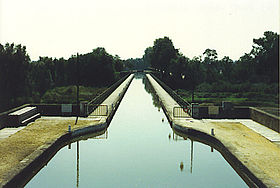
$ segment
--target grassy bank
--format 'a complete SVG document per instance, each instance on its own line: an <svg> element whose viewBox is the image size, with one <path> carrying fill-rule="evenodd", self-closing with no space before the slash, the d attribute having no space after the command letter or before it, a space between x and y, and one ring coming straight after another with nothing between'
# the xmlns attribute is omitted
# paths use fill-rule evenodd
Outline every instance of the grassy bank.
<svg viewBox="0 0 280 188"><path fill-rule="evenodd" d="M223 101L229 101L233 103L234 105L238 106L242 106L263 107L272 107L279 108L279 94L276 95L257 92L203 92L197 91L199 92L195 92L194 97L195 102L200 103L210 103L216 105L221 105L222 100ZM179 94L183 99L187 101L191 101L191 92L186 90L180 89L175 91Z"/></svg>
<svg viewBox="0 0 280 188"><path fill-rule="evenodd" d="M77 90L76 86L67 86L65 87L57 87L53 89L47 91L42 97L40 102L43 103L56 103L60 104L65 103L75 103L76 101L77 94ZM89 101L91 100L100 94L108 88L106 87L102 87L98 88L94 87L88 87L80 86L79 91L79 97L80 101Z"/></svg>

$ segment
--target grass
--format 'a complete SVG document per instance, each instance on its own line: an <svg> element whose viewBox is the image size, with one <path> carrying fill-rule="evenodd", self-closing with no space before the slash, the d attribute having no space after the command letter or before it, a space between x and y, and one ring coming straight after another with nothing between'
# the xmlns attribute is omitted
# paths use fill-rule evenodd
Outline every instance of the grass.
<svg viewBox="0 0 280 188"><path fill-rule="evenodd" d="M65 87L57 87L53 89L47 91L42 97L40 102L43 103L59 103L57 104L66 103L74 103L76 102L77 94L77 90L76 86L67 86ZM92 87L88 87L80 86L79 89L79 97L80 101L89 101L91 100L100 94L108 88L106 87L96 88Z"/></svg>
<svg viewBox="0 0 280 188"><path fill-rule="evenodd" d="M221 105L222 101L229 101L233 103L234 105L239 106L243 106L262 107L270 107L279 108L279 95L276 96L272 94L268 94L257 92L245 92L241 93L231 92L195 92L194 98L195 102L202 103L212 103L215 105ZM176 91L184 100L191 101L191 92L189 91L180 89Z"/></svg>

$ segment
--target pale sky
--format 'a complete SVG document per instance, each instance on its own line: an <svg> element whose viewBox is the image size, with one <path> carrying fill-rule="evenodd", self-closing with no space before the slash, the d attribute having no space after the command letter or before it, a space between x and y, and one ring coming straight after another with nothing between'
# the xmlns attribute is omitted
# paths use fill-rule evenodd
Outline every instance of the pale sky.
<svg viewBox="0 0 280 188"><path fill-rule="evenodd" d="M122 59L142 57L146 48L153 45L155 39L167 36L172 40L175 47L186 56L190 58L201 55L206 48L215 49L220 57L227 56L235 60L251 50L254 38L258 38L263 36L264 31L271 31L279 33L279 0L97 0L0 0L0 44L12 43L25 45L32 60L38 60L38 56L63 57L67 59L78 52L82 54L90 52L97 47L104 47L111 55L119 55Z"/></svg>

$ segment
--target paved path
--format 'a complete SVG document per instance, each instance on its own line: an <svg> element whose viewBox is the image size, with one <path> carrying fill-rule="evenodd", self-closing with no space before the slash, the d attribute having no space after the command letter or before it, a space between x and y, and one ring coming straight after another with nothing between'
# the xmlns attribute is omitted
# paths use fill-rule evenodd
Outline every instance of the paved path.
<svg viewBox="0 0 280 188"><path fill-rule="evenodd" d="M169 117L174 123L179 130L185 130L184 128L192 129L210 135L213 128L214 132L214 137L217 139L245 166L260 180L268 187L280 187L280 148L278 144L280 134L269 129L249 119L247 120L214 120L204 119L200 120L189 118L174 118L172 111L174 106L179 106L171 96L164 90L161 87L151 76L147 74L147 78L148 78L166 109Z"/></svg>
<svg viewBox="0 0 280 188"><path fill-rule="evenodd" d="M180 105L165 91L152 77L148 74L146 74L147 77L150 82L155 90L160 99L164 105L168 114L170 115L168 116L172 118L170 119L174 119L173 112L173 108L176 107L180 107Z"/></svg>
<svg viewBox="0 0 280 188"><path fill-rule="evenodd" d="M107 105L108 107L109 115L113 108L115 108L116 104L119 100L123 91L124 90L125 90L130 81L133 79L133 75L132 74L117 88L116 88L114 92L106 98L104 102L100 105ZM90 118L95 117L97 116L93 114L99 114L95 112L99 109L97 109L88 116ZM100 116L103 122L104 121L106 120L107 116Z"/></svg>
<svg viewBox="0 0 280 188"><path fill-rule="evenodd" d="M0 130L0 140L6 138L7 138L11 135L14 134L19 131L23 129L24 128L26 127L24 126L20 127L14 128L5 128Z"/></svg>
<svg viewBox="0 0 280 188"><path fill-rule="evenodd" d="M105 101L101 104L103 105L107 105L112 106L113 103L115 105L121 95L121 94L131 80L132 78L133 80L133 75L131 75L117 88L116 89L106 100L105 98Z"/></svg>
<svg viewBox="0 0 280 188"><path fill-rule="evenodd" d="M275 131L264 126L250 119L224 119L220 120L214 119L206 119L203 121L214 122L239 122L257 133L261 135L272 142L280 142L280 134Z"/></svg>

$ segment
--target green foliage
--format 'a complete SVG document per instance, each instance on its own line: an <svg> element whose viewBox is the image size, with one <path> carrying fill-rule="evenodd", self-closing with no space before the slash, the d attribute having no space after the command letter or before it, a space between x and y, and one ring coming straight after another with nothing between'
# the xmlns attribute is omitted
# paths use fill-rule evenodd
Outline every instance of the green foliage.
<svg viewBox="0 0 280 188"><path fill-rule="evenodd" d="M131 58L126 60L125 59L124 64L125 70L137 70L141 71L148 68L150 65L149 63L143 60L143 58L134 58L136 59Z"/></svg>
<svg viewBox="0 0 280 188"><path fill-rule="evenodd" d="M216 50L212 49L206 49L201 57L195 57L191 60L178 52L174 47L171 40L167 37L156 39L153 46L146 49L143 57L144 61L150 62L152 67L158 71L158 76L168 85L175 89L186 89L190 91L207 92L209 96L201 96L201 100L213 99L218 100L214 95L218 92L221 99L231 99L236 101L240 100L247 104L261 105L261 101L266 105L277 105L279 101L279 34L269 31L264 32L264 37L257 39L253 39L253 45L250 53L245 53L238 61L234 61L226 56L219 60ZM230 96L224 97L220 94L223 92L228 92L233 94ZM268 102L268 99L274 102ZM212 91L212 95L208 93Z"/></svg>
<svg viewBox="0 0 280 188"><path fill-rule="evenodd" d="M40 102L41 97L44 95L43 102L55 102L64 101L64 98L59 97L59 93L48 92L45 94L46 91L53 88L61 86L76 85L79 79L79 85L94 87L101 87L108 86L120 78L120 73L116 74L116 71L121 72L124 67L124 63L119 57L108 54L104 48L96 48L90 53L77 56L73 56L67 60L62 58L58 59L54 59L49 57L39 57L39 60L31 62L24 46L11 44L7 44L3 47L0 43L0 86L1 90L0 95L0 111L3 111L15 106L30 102ZM54 100L49 96L56 96L59 100ZM67 98L66 101L70 101Z"/></svg>
<svg viewBox="0 0 280 188"><path fill-rule="evenodd" d="M28 102L35 102L39 101L43 95L55 96L54 93L45 92L51 89L57 87L80 84L89 87L101 87L108 86L121 77L123 70L142 70L150 67L157 71L158 76L168 85L175 89L181 88L191 91L219 93L228 92L233 94L228 98L256 99L255 103L259 102L261 98L268 98L275 102L279 101L279 34L267 30L262 38L257 39L253 39L253 44L251 52L243 54L238 61L234 61L226 56L219 60L216 50L207 48L201 56L190 59L179 52L173 45L172 41L167 37L155 39L153 46L146 48L143 58L129 59L125 61L116 56L109 55L104 48L97 48L89 53L77 56L73 56L67 60L62 58L58 59L54 59L49 57L40 57L38 61L31 62L26 50L25 46L10 44L0 45L0 111ZM272 104L268 101L261 100L266 104ZM205 100L209 98L208 96L202 96ZM43 99L48 101L49 96Z"/></svg>
<svg viewBox="0 0 280 188"><path fill-rule="evenodd" d="M29 95L30 89L28 79L29 62L30 60L28 55L26 52L26 46L16 45L12 44L7 44L3 47L0 43L0 90L1 88L0 97L0 112L2 108L4 111L10 107L13 107L19 104L22 104L25 99L25 96Z"/></svg>
<svg viewBox="0 0 280 188"><path fill-rule="evenodd" d="M63 104L64 103L68 104L69 103L75 103L76 101L76 97L77 87L75 86L68 86L64 87L57 87L53 89L47 91L42 97L40 102L43 103ZM95 97L100 94L108 88L105 87L97 88L80 86L80 101L89 101L93 99Z"/></svg>
<svg viewBox="0 0 280 188"><path fill-rule="evenodd" d="M239 106L248 106L263 107L267 106L274 107L278 107L279 109L279 95L270 94L257 92L221 92L201 91L196 91L195 94L195 102L197 102L203 104L208 104L221 105L222 101L229 101L233 103L234 105ZM177 93L183 98L188 101L192 100L191 99L191 92L190 92L186 90L177 90Z"/></svg>
<svg viewBox="0 0 280 188"><path fill-rule="evenodd" d="M148 47L145 51L144 60L153 67L159 70L163 71L167 71L170 65L172 59L176 58L177 54L178 54L178 50L175 49L172 42L168 37L163 37L165 38L160 38L155 40L154 42L154 46L152 47Z"/></svg>
<svg viewBox="0 0 280 188"><path fill-rule="evenodd" d="M79 59L80 73L81 71L80 78L80 82L82 85L89 86L101 86L105 85L106 86L111 84L115 81L114 74L115 70L114 69L114 64L116 64L119 62L114 62L115 59L109 54L108 54L104 48L95 48L92 53L85 54L80 56ZM71 57L73 58L73 62L77 62L77 57ZM117 61L119 61L118 58Z"/></svg>

